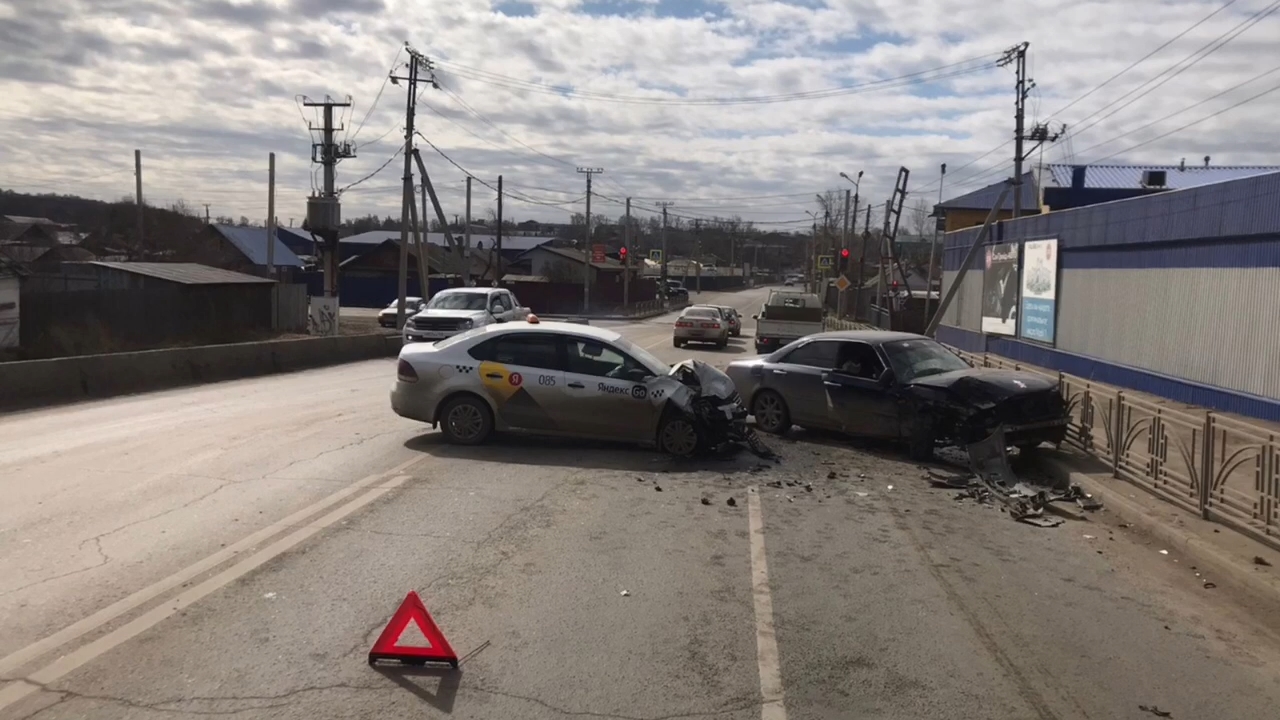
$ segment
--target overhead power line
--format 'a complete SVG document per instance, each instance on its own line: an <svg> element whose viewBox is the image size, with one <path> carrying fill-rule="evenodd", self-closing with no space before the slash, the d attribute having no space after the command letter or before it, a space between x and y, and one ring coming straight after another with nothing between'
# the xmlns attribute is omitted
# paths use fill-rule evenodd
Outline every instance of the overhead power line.
<svg viewBox="0 0 1280 720"><path fill-rule="evenodd" d="M692 106L766 104L820 99L850 95L940 81L978 72L995 67L995 60L1001 53L990 53L957 62L889 78L818 90L760 96L660 98L589 91L524 80L441 60L440 65L460 77L511 89L589 100L629 104Z"/></svg>
<svg viewBox="0 0 1280 720"><path fill-rule="evenodd" d="M1102 146L1109 144L1181 114L1219 98L1265 77L1280 71L1280 64L1270 69L1258 74L1247 80L1181 109L1127 131L1121 134L1093 145L1079 152L1082 155Z"/></svg>
<svg viewBox="0 0 1280 720"><path fill-rule="evenodd" d="M1134 150L1183 131L1198 124L1218 116L1280 90L1280 84L1227 107L1221 109L1211 114L1154 137L1125 149L1094 161L1095 164L1103 161Z"/></svg>
<svg viewBox="0 0 1280 720"><path fill-rule="evenodd" d="M571 200L554 200L538 199L504 189L503 196L531 204L550 206L561 206L581 202L585 199L585 195ZM498 188L472 173L449 156L423 135L416 133L419 138L426 143L438 154L457 169L480 184L498 193Z"/></svg>
<svg viewBox="0 0 1280 720"><path fill-rule="evenodd" d="M1131 70L1141 64L1173 43L1237 2L1239 0L1228 0L1228 1L1181 32L1121 70L1048 116L1046 121L1060 114L1109 84Z"/></svg>
<svg viewBox="0 0 1280 720"><path fill-rule="evenodd" d="M404 49L402 45L397 50L389 69L384 75L383 82L372 103L366 112L353 133L347 138L353 142L359 134L367 121L376 108L391 77L395 70L400 56Z"/></svg>
<svg viewBox="0 0 1280 720"><path fill-rule="evenodd" d="M375 170L367 175L339 189L336 193L340 194L351 188L359 185L375 176L383 170L403 152L403 147L399 147L384 163Z"/></svg>
<svg viewBox="0 0 1280 720"><path fill-rule="evenodd" d="M1271 4L1256 12L1248 18L1204 45L1183 59L1170 66L1157 75L1138 86L1134 91L1147 89L1139 93L1131 93L1116 99L1077 122L1072 129L1073 134L1078 136L1123 110L1184 72L1221 48L1280 8L1280 0L1274 0ZM1105 115L1097 116L1123 101L1123 103ZM1096 117L1091 123L1087 121Z"/></svg>

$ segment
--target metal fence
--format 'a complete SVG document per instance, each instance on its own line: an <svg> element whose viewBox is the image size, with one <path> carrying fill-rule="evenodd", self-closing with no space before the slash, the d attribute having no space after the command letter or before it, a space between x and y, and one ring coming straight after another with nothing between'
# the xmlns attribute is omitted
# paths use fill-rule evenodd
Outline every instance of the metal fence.
<svg viewBox="0 0 1280 720"><path fill-rule="evenodd" d="M1067 442L1110 465L1113 477L1128 481L1208 520L1218 522L1243 532L1280 550L1280 431L1207 411L1192 411L1168 407L1127 392L1067 374L1015 363L996 355L971 353L951 348L975 366L1028 371L1058 379L1072 416Z"/></svg>
<svg viewBox="0 0 1280 720"><path fill-rule="evenodd" d="M279 332L300 333L307 333L309 300L307 284L280 284L273 287L272 304L272 329Z"/></svg>
<svg viewBox="0 0 1280 720"><path fill-rule="evenodd" d="M875 330L880 329L872 325L847 319L842 319L829 316L824 319L824 328L828 331L857 330Z"/></svg>

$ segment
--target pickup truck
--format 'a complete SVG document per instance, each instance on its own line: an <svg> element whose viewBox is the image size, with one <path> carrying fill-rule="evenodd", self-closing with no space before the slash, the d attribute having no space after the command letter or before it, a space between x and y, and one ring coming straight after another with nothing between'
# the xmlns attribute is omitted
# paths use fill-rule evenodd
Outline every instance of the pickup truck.
<svg viewBox="0 0 1280 720"><path fill-rule="evenodd" d="M760 312L752 318L756 320L755 347L757 354L770 353L800 338L824 331L823 319L826 313L817 294L784 290L772 290Z"/></svg>
<svg viewBox="0 0 1280 720"><path fill-rule="evenodd" d="M530 309L520 305L513 293L506 289L496 288L473 287L469 288L453 288L439 292L427 302L423 309L406 322L403 332L404 345L415 342L434 342L471 329L489 324L525 320L530 315Z"/></svg>

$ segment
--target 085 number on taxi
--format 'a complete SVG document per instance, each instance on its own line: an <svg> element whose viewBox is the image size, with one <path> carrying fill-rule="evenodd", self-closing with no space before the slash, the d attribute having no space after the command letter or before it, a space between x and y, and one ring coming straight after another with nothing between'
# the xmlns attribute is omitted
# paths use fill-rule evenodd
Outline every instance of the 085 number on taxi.
<svg viewBox="0 0 1280 720"><path fill-rule="evenodd" d="M556 386L556 377L552 375L539 375L537 381L540 386Z"/></svg>

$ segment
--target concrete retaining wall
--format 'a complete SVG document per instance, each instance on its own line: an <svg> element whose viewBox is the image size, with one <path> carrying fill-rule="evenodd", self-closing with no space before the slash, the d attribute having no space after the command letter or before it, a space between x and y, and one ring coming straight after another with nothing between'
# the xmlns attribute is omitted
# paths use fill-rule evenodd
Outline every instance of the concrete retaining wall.
<svg viewBox="0 0 1280 720"><path fill-rule="evenodd" d="M402 343L397 336L369 335L304 338L179 348L0 363L0 410L11 410L156 390L173 387L284 372L398 355Z"/></svg>

